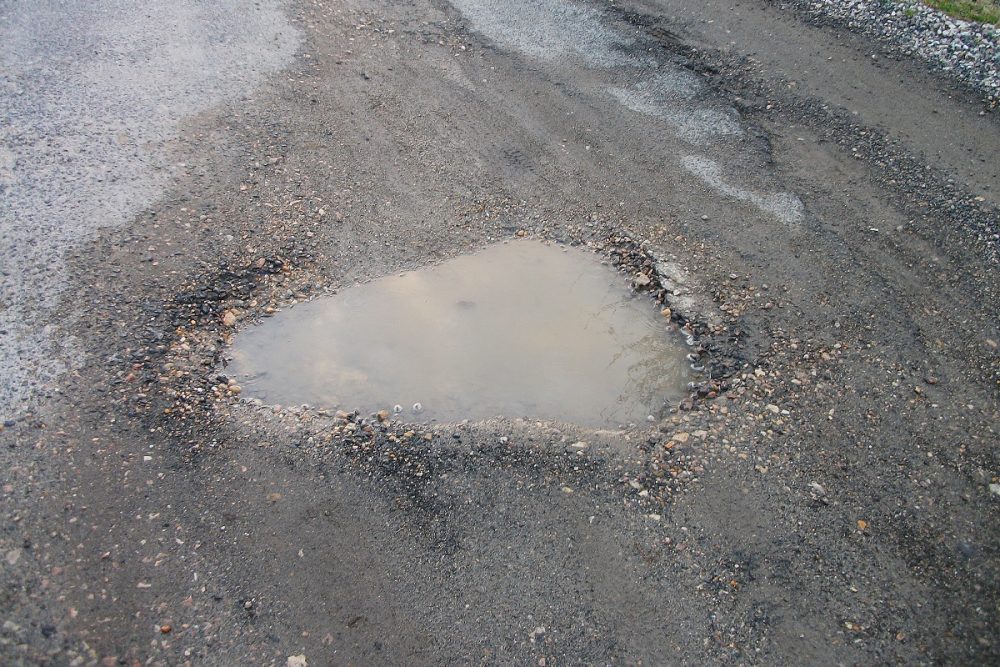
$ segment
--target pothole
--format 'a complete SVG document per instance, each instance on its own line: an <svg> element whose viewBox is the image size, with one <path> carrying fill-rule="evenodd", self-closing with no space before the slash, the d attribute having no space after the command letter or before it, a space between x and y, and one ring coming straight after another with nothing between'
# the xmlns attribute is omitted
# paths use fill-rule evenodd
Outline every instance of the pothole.
<svg viewBox="0 0 1000 667"><path fill-rule="evenodd" d="M245 395L273 404L317 406L369 413L386 410L415 421L455 421L503 416L563 421L597 427L636 422L661 415L667 404L683 397L692 374L681 335L649 299L628 289L620 275L591 252L526 239L497 245L440 264L362 284L279 313L236 336L229 371L239 377Z"/></svg>

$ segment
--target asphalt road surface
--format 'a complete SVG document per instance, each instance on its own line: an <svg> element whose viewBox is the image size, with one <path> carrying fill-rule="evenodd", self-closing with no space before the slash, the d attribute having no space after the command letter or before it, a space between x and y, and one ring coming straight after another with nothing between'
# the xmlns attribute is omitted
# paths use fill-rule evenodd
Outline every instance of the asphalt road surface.
<svg viewBox="0 0 1000 667"><path fill-rule="evenodd" d="M1000 661L1000 348L1000 128L996 113L951 79L862 37L764 0L440 1L76 2L0 0L0 572L0 656L4 665L763 664L992 664ZM653 421L602 429L509 416L447 423L353 413L354 406L270 406L250 399L226 368L234 334L295 303L521 236L577 246L596 252L685 331L702 375L686 397ZM407 327L399 313L385 312L384 327Z"/></svg>

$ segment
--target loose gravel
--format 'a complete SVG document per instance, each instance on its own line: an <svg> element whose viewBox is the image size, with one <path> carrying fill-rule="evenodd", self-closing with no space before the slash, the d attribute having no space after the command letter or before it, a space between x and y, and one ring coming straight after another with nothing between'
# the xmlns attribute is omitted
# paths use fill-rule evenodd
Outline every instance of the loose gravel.
<svg viewBox="0 0 1000 667"><path fill-rule="evenodd" d="M1000 105L1000 27L956 19L916 1L891 2L886 0L793 0L780 2L781 6L792 5L808 13L817 21L832 21L851 30L871 36L887 44L891 51L921 58L937 70L944 72L969 86L983 96L992 109Z"/></svg>

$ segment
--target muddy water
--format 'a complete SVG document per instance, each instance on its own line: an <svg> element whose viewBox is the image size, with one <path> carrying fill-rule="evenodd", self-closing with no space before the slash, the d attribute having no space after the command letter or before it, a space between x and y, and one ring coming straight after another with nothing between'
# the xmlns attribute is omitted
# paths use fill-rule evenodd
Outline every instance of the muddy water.
<svg viewBox="0 0 1000 667"><path fill-rule="evenodd" d="M270 403L326 406L367 412L401 409L400 419L449 421L503 416L561 420L588 426L607 426L643 420L662 411L665 400L679 399L690 376L683 342L648 298L630 293L622 276L587 251L524 240L502 244L434 266L365 284L287 310L236 337L232 365L246 393Z"/></svg>

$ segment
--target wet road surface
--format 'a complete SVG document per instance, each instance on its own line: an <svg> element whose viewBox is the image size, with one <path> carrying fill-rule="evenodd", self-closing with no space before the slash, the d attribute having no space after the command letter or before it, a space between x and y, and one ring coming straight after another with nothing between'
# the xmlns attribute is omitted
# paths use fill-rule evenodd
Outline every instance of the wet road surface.
<svg viewBox="0 0 1000 667"><path fill-rule="evenodd" d="M911 60L871 59L875 44L832 27L816 27L768 2L505 2L327 3L316 0L235 10L223 4L165 9L2 3L5 126L0 157L4 275L3 590L0 652L9 664L663 664L991 663L998 659L997 391L1000 374L996 185L997 120L972 94ZM229 363L237 336L320 295L412 271L521 236L595 253L686 336L706 377L657 419L611 428L517 416L442 422L256 403L237 390Z"/></svg>

